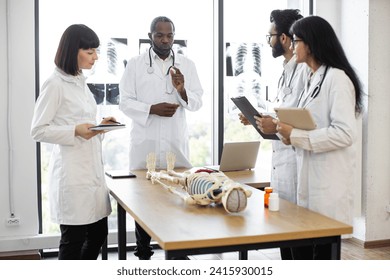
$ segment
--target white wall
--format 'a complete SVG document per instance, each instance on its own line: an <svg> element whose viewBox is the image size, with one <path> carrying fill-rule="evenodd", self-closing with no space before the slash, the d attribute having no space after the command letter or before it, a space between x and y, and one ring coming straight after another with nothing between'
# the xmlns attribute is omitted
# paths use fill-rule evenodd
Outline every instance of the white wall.
<svg viewBox="0 0 390 280"><path fill-rule="evenodd" d="M386 206L390 204L390 147L388 143L390 132L387 128L390 117L390 112L388 108L390 103L390 96L388 86L390 67L390 54L388 50L390 25L390 1L386 0L316 0L315 14L325 18L334 26L337 33L340 37L348 57L355 68L363 84L363 88L368 95L366 102L366 111L363 115L362 138L362 205L362 216L354 223L354 237L368 242L386 240L390 240L390 214L386 210Z"/></svg>
<svg viewBox="0 0 390 280"><path fill-rule="evenodd" d="M367 0L346 0L341 2L340 8L343 11L340 17L341 26L340 31L343 45L347 51L348 49L347 55L360 78L364 92L368 93L368 76L369 72L368 61L369 58L367 54L369 53L368 42L368 26L369 22L368 11L369 5ZM360 213L356 213L356 218L354 222L354 236L361 240L365 240L365 233L366 229L365 220L365 215L363 207L363 197L366 192L363 182L363 178L360 174L359 181L359 192L356 192L355 201L355 205L360 206L355 208ZM362 162L364 153L363 142L366 134L362 131L366 129L364 123L360 125L362 137L359 142L361 151L360 158L360 162L359 166L362 174L363 169ZM359 30L359 34L358 36L351 30ZM363 114L363 120L366 114ZM359 21L355 20L359 17ZM360 46L357 49L356 46Z"/></svg>
<svg viewBox="0 0 390 280"><path fill-rule="evenodd" d="M35 74L34 69L35 61L34 38L34 1L22 0L0 0L0 55L1 59L0 68L0 142L1 155L0 160L0 241L5 239L35 235L38 231L38 224L37 205L35 144L29 134L35 96ZM10 215L12 207L16 216L20 218L20 225L12 227L6 226L6 220ZM7 132L7 113L10 109L10 131ZM9 135L12 140L12 146L7 145ZM8 156L11 150L12 157L10 166ZM8 198L12 192L14 199ZM0 242L0 251L2 251L2 243ZM6 108L10 102L9 110ZM8 97L6 92L10 93Z"/></svg>
<svg viewBox="0 0 390 280"><path fill-rule="evenodd" d="M390 37L388 36L390 27L390 1L386 0L369 0L369 34L368 38L369 50L369 63L368 90L369 94L368 101L368 110L366 118L366 127L365 148L363 161L364 165L363 181L366 192L364 203L366 211L366 240L381 240L390 238L390 214L385 211L386 205L390 205L390 147L389 143L390 135L389 125L390 117L390 112L389 108L390 100L389 84L390 60L390 52L388 48L390 44Z"/></svg>
<svg viewBox="0 0 390 280"><path fill-rule="evenodd" d="M0 131L5 131L6 127L6 107L5 98L7 91L7 67L6 63L7 57L6 42L7 44L6 33L6 15L5 2L4 0L0 0L0 62L0 96L1 100L0 105ZM0 176L5 179L1 180L0 188L1 192L0 201L0 213L4 213L6 206L2 199L6 194L3 189L8 185L8 181L6 176L5 176L8 172L8 163L6 155L8 154L7 144L7 137L5 133L0 133Z"/></svg>
<svg viewBox="0 0 390 280"><path fill-rule="evenodd" d="M365 92L367 92L368 76L368 16L367 12L368 4L368 0L342 0L344 1L330 0L326 1L322 0L315 1L314 14L323 17L331 24L342 44L348 58L359 76ZM354 231L353 236L361 240L365 240L365 222L364 213L362 213L362 197L364 193L361 175L362 170L363 140L363 131L362 116L359 117L359 135L358 140L359 162L357 165L359 172L354 191L354 205L355 209L354 214ZM351 30L359 30L359 36L356 36L356 32L351 32ZM359 21L354 20L359 17ZM359 48L355 47L359 44Z"/></svg>

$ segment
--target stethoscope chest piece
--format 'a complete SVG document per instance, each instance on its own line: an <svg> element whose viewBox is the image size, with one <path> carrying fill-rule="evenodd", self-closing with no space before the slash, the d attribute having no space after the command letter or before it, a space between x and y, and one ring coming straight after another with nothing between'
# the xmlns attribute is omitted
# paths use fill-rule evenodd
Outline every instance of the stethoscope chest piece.
<svg viewBox="0 0 390 280"><path fill-rule="evenodd" d="M152 74L154 72L154 68L151 66L150 65L147 69L147 73L150 74Z"/></svg>
<svg viewBox="0 0 390 280"><path fill-rule="evenodd" d="M282 89L283 95L286 96L291 94L292 93L292 89L290 87L286 87Z"/></svg>

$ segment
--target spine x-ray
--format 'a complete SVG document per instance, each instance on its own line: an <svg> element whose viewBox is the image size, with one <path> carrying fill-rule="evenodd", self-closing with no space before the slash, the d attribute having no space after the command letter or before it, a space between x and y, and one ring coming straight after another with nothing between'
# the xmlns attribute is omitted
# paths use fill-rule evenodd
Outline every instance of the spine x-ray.
<svg viewBox="0 0 390 280"><path fill-rule="evenodd" d="M105 42L101 42L99 58L88 80L88 86L93 94L98 105L119 105L119 82L126 66L127 60L125 55L126 53L127 39L115 38L111 38Z"/></svg>
<svg viewBox="0 0 390 280"><path fill-rule="evenodd" d="M261 69L261 51L262 45L257 43L226 43L226 82L231 85L226 87L227 91L226 99L230 100L231 97L246 96L249 101L261 111L266 109L266 104L265 91L262 87L262 82L261 78L262 74ZM234 113L238 110L233 103L229 101L228 112L230 113Z"/></svg>

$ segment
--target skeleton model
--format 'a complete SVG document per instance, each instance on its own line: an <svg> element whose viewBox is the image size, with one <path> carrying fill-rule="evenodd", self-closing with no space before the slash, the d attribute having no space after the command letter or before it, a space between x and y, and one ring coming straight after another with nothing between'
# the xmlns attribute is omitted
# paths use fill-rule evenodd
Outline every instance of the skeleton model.
<svg viewBox="0 0 390 280"><path fill-rule="evenodd" d="M150 153L147 157L147 172L146 177L154 183L158 183L168 190L180 196L187 204L208 205L213 203L218 204L222 203L226 211L229 213L241 212L246 208L247 202L247 198L251 196L251 191L245 189L238 183L228 178L224 173L220 172L211 173L206 170L200 170L194 173L188 172L178 173L174 171L175 155L171 153L167 153L167 170L158 172L155 171L156 161L156 157L154 153ZM171 186L163 182L167 181L179 186L184 192L177 189L177 187Z"/></svg>

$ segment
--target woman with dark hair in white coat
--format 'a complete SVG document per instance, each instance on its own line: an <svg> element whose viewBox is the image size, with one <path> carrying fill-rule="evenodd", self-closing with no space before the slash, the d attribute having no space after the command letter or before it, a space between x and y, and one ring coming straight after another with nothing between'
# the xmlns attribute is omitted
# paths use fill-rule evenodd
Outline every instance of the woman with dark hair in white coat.
<svg viewBox="0 0 390 280"><path fill-rule="evenodd" d="M331 25L321 17L311 16L297 21L291 28L293 39L291 47L293 48L297 63L306 63L311 69L305 88L298 101L298 107L309 109L317 125L316 129L309 131L294 128L284 123L277 122L277 131L283 136L283 142L288 145L292 145L296 150L298 179L297 200L298 205L351 225L353 216L353 195L355 186L357 154L356 146L358 129L357 124L357 118L362 109L362 91L358 77L348 61L341 45ZM293 249L293 259L330 259L330 245L314 245Z"/></svg>
<svg viewBox="0 0 390 280"><path fill-rule="evenodd" d="M108 232L107 216L111 213L111 208L108 189L106 185L101 151L102 131L93 131L88 129L96 124L97 104L86 83L86 78L83 74L82 69L91 69L98 57L96 49L100 44L99 39L94 31L82 24L75 24L68 27L62 35L55 58L56 69L43 85L39 97L36 102L31 129L31 134L34 140L54 144L49 165L49 195L51 220L60 225L61 237L59 248L59 259L97 259L102 245L106 239ZM102 124L109 124L110 120L115 121L111 116L103 120Z"/></svg>

